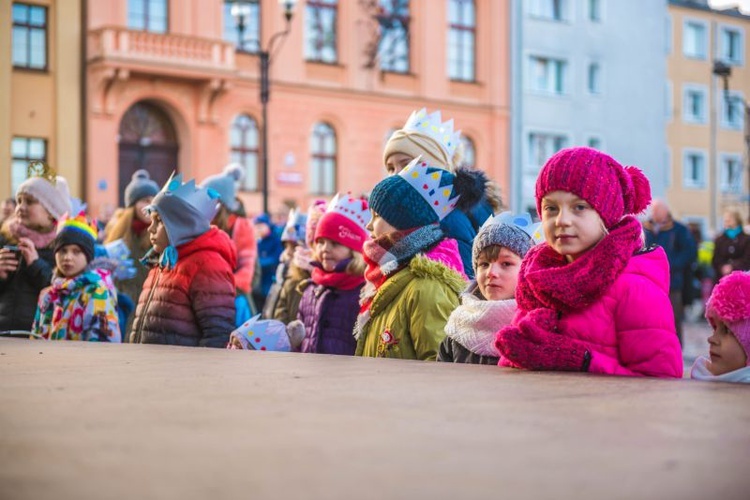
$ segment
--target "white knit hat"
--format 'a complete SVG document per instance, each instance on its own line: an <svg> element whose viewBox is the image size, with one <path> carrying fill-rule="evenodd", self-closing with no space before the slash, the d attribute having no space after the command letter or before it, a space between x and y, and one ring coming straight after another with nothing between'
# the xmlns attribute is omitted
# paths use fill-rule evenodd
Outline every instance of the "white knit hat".
<svg viewBox="0 0 750 500"><path fill-rule="evenodd" d="M54 175L54 171L45 163L41 162L34 162L39 168L30 165L29 170L29 178L20 185L17 191L16 196L20 194L27 194L37 199L56 221L60 220L64 214L71 213L71 207L69 190L67 182L63 177Z"/></svg>

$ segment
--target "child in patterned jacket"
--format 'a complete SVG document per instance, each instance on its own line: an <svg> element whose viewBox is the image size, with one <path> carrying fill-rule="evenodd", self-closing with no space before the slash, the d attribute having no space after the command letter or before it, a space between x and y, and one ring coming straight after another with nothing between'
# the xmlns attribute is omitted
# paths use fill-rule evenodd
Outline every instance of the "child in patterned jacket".
<svg viewBox="0 0 750 500"><path fill-rule="evenodd" d="M41 291L31 333L39 337L51 340L81 340L88 341L121 342L121 336L118 319L116 293L109 271L92 266L97 232L96 226L86 220L85 214L81 212L77 217L65 220L61 225L54 244L54 251L56 267L52 285Z"/></svg>

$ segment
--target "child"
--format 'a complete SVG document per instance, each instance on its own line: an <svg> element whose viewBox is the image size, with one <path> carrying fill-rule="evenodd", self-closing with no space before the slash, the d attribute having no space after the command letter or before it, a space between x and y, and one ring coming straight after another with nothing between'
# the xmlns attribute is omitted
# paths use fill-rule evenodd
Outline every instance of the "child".
<svg viewBox="0 0 750 500"><path fill-rule="evenodd" d="M152 221L149 230L152 247L143 259L152 266L139 298L130 339L134 343L150 343L224 348L235 322L235 285L233 272L236 262L236 253L233 245L226 233L210 224L218 209L218 194L212 190L196 187L193 179L183 185L181 175L173 175L147 208Z"/></svg>
<svg viewBox="0 0 750 500"><path fill-rule="evenodd" d="M546 242L531 249L523 261L518 280L516 298L519 310L512 325L501 329L497 335L496 346L501 355L499 365L536 370L586 371L603 374L664 377L682 377L682 358L669 299L669 266L664 250L656 246L644 250L641 224L633 215L642 212L650 202L650 185L642 172L634 167L624 168L611 157L594 149L579 147L562 150L550 158L540 172L536 185L536 199Z"/></svg>
<svg viewBox="0 0 750 500"><path fill-rule="evenodd" d="M280 257L280 260L276 270L275 281L271 287L262 312L262 317L268 319L273 317L274 310L278 304L280 294L285 283L289 278L289 274L291 267L291 263L294 252L298 245L304 244L305 238L305 227L307 216L299 211L297 208L291 208L286 223L281 235L281 241L284 249ZM286 321L287 324L291 319Z"/></svg>
<svg viewBox="0 0 750 500"><path fill-rule="evenodd" d="M364 244L367 283L362 298L362 304L355 328L355 335L358 339L356 354L361 356L429 360L435 360L441 343L445 336L444 329L449 316L458 305L458 295L466 286L465 276L456 241L445 237L439 222L464 200L472 204L482 191L472 190L474 184L459 172L455 175L416 159L397 175L386 178L375 186L370 197L372 219L368 227L373 237Z"/></svg>
<svg viewBox="0 0 750 500"><path fill-rule="evenodd" d="M486 221L475 238L473 248L473 263L476 278L461 296L461 305L452 312L445 329L446 337L439 348L438 361L497 365L499 358L494 345L495 335L499 327L510 324L516 311L515 293L521 261L534 242L533 237L538 228L538 224L533 224L528 214L515 216L510 212L505 212Z"/></svg>
<svg viewBox="0 0 750 500"><path fill-rule="evenodd" d="M411 114L402 128L393 133L384 147L383 162L389 175L397 174L411 161L419 156L430 165L455 173L462 169L462 175L473 179L483 194L472 203L463 200L461 209L453 211L441 221L441 227L447 236L457 241L466 274L473 279L472 260L472 243L482 222L502 209L502 202L498 186L487 178L481 170L461 166L463 153L460 131L454 131L453 119L442 122L441 111L436 111L430 114L424 108Z"/></svg>
<svg viewBox="0 0 750 500"><path fill-rule="evenodd" d="M57 221L71 211L67 182L44 162L31 162L28 168L28 179L21 184L16 193L17 204L14 216L4 222L0 231L0 330L16 330L29 331L32 326L40 292L50 285L55 264L53 245L56 234Z"/></svg>
<svg viewBox="0 0 750 500"><path fill-rule="evenodd" d="M364 284L365 263L362 254L362 247L368 236L366 228L371 218L367 202L348 195L336 195L318 224L315 234L314 258L311 279L300 284L299 289L303 293L298 312L298 321L289 324L290 337L303 324L305 333L300 352L327 354L353 355L357 344L352 333L359 309L358 304L360 292Z"/></svg>
<svg viewBox="0 0 750 500"><path fill-rule="evenodd" d="M201 183L202 187L216 191L220 197L220 207L212 222L216 226L229 235L235 247L238 262L234 274L236 290L236 316L235 325L239 326L252 317L251 299L252 286L257 256L257 245L254 228L249 219L239 215L240 205L239 201L236 197L236 184L241 181L244 176L243 167L236 163L225 166L223 173L208 177Z"/></svg>
<svg viewBox="0 0 750 500"><path fill-rule="evenodd" d="M96 226L88 222L83 212L73 219L67 219L62 223L54 244L56 267L52 285L41 292L35 317L32 332L46 339L55 340L72 340L120 342L121 338L117 308L116 292L108 272L101 269L95 269L92 263L97 235Z"/></svg>
<svg viewBox="0 0 750 500"><path fill-rule="evenodd" d="M708 341L710 348L710 360L702 356L696 360L691 370L691 378L701 380L750 383L750 273L735 271L721 279L714 289L707 304L706 317L714 330Z"/></svg>

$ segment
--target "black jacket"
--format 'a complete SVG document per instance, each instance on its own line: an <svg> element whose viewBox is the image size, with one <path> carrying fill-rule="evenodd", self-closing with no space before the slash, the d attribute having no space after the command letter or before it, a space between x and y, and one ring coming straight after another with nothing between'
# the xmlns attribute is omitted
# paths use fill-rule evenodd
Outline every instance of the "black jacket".
<svg viewBox="0 0 750 500"><path fill-rule="evenodd" d="M443 362L467 363L471 364L498 365L499 357L480 355L469 350L451 337L446 337L441 344L440 347L437 360Z"/></svg>

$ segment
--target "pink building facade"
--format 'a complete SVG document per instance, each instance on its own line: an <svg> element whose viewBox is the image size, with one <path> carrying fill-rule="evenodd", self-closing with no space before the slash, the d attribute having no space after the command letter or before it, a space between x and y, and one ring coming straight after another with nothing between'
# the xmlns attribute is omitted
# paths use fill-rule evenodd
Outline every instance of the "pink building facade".
<svg viewBox="0 0 750 500"><path fill-rule="evenodd" d="M400 126L414 109L442 110L444 118L452 118L467 139L467 162L484 170L505 189L509 184L509 2L488 0L412 0L349 1L319 0L297 4L288 35L272 54L268 116L268 206L273 213L283 213L290 204L305 207L312 198L329 197L337 191L368 192L385 174L381 151L389 133ZM230 14L232 3L219 0L109 0L88 3L84 194L95 214L104 215L121 202L121 193L136 168L147 168L160 183L173 169L200 180L219 171L230 161L240 161L247 171L240 195L250 215L262 211L261 109L258 47L266 50L271 36L285 29L284 8L275 0L265 0L245 7L242 50L238 50L237 17Z"/></svg>

